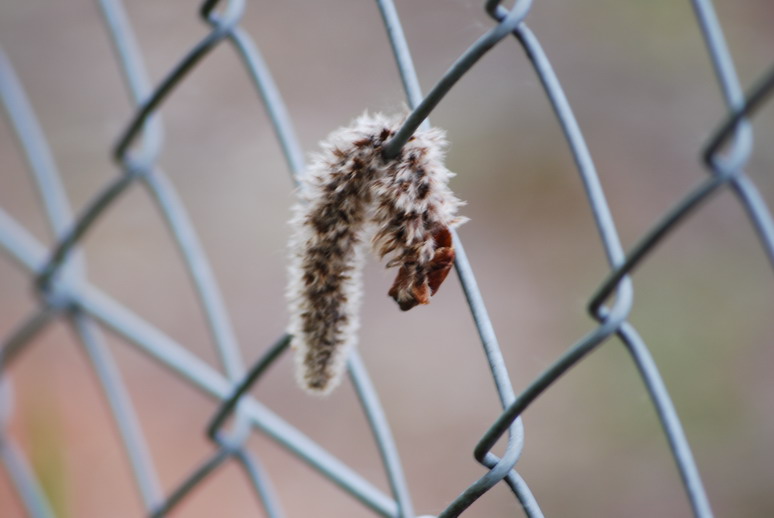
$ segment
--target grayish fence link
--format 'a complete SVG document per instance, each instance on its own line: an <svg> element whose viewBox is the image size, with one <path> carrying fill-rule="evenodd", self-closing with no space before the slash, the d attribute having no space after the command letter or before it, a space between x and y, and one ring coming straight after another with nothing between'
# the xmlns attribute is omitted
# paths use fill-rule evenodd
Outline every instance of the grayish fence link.
<svg viewBox="0 0 774 518"><path fill-rule="evenodd" d="M227 460L233 453L228 447L222 447L196 469L166 498L160 506L152 510L150 514L151 518L159 518L163 517L185 498L199 483L203 481Z"/></svg>
<svg viewBox="0 0 774 518"><path fill-rule="evenodd" d="M117 56L121 71L128 86L129 93L135 103L140 104L151 89L151 82L145 69L141 53L135 39L125 12L121 3L113 0L99 0L98 5L106 26L109 39ZM154 164L163 146L163 129L160 114L156 113L145 120L142 133L141 154L145 162Z"/></svg>
<svg viewBox="0 0 774 518"><path fill-rule="evenodd" d="M133 168L126 175L119 177L104 188L102 192L93 199L81 216L77 218L71 228L65 232L62 238L58 240L57 244L46 263L37 276L35 284L42 292L50 291L52 279L63 266L70 252L87 231L126 189L139 175L144 174L143 170Z"/></svg>
<svg viewBox="0 0 774 518"><path fill-rule="evenodd" d="M505 37L526 17L532 4L532 0L519 0L511 11L507 12L498 25L482 36L461 56L457 59L426 97L417 105L391 140L385 143L383 152L386 157L394 157L422 123L462 76L466 74L479 59ZM408 59L408 52L404 54L396 54L396 59ZM393 33L388 30L389 35L394 38L403 33ZM406 47L393 45L393 51ZM388 23L395 23L395 19L388 19Z"/></svg>
<svg viewBox="0 0 774 518"><path fill-rule="evenodd" d="M649 393L657 412L688 495L695 515L699 517L711 517L712 513L710 505L688 442L673 404L650 352L633 327L628 323L624 323L617 334L625 344L637 367Z"/></svg>
<svg viewBox="0 0 774 518"><path fill-rule="evenodd" d="M242 465L256 492L260 500L267 518L282 518L285 516L281 509L274 489L259 460L244 449L238 449L235 454L237 460Z"/></svg>
<svg viewBox="0 0 774 518"><path fill-rule="evenodd" d="M0 460L16 490L26 511L30 518L51 518L55 517L50 503L37 478L20 447L9 437L5 434L5 430L0 430Z"/></svg>
<svg viewBox="0 0 774 518"><path fill-rule="evenodd" d="M723 167L713 160L710 164L715 174L721 174L721 169L729 168L738 175L731 179L731 187L751 220L770 262L774 267L774 226L770 212L754 184L746 177L743 168L751 153L753 144L752 127L743 119L735 126L734 141L728 155L728 160ZM719 22L711 0L691 0L720 85L730 112L742 109L745 103L744 94Z"/></svg>
<svg viewBox="0 0 774 518"><path fill-rule="evenodd" d="M45 303L41 308L33 310L31 315L25 319L13 330L4 339L0 348L0 379L2 378L3 372L10 365L14 358L20 351L27 344L59 313L59 309Z"/></svg>
<svg viewBox="0 0 774 518"><path fill-rule="evenodd" d="M717 154L723 145L739 128L743 120L758 110L774 89L774 67L753 88L742 105L730 113L725 122L719 126L706 147L703 156L704 161L715 173L711 178L703 182L690 193L673 208L666 213L662 220L651 228L646 234L633 248L622 265L615 269L593 296L589 305L589 311L594 314L623 277L632 271L667 234L712 195L718 192L718 188L734 180L750 183L742 177L741 164L734 168L728 168L716 160ZM743 189L748 196L744 204L754 215L753 219L770 258L774 258L771 251L771 246L774 226L766 205L751 183ZM774 259L770 260L774 267Z"/></svg>
<svg viewBox="0 0 774 518"><path fill-rule="evenodd" d="M11 380L0 369L0 464L6 471L13 487L19 496L23 507L30 518L54 518L50 503L47 497L21 449L14 439L7 432L6 427L11 417L13 398Z"/></svg>
<svg viewBox="0 0 774 518"><path fill-rule="evenodd" d="M92 319L75 309L70 318L102 386L130 462L140 495L147 509L151 509L164 498L151 457L135 412L119 371L108 350L101 332Z"/></svg>
<svg viewBox="0 0 774 518"><path fill-rule="evenodd" d="M411 56L408 44L394 2L390 0L377 0L376 2L388 37L407 99L412 109L416 109L422 101L423 97L418 77Z"/></svg>
<svg viewBox="0 0 774 518"><path fill-rule="evenodd" d="M722 92L730 111L736 111L744 102L742 90L728 46L712 2L708 0L691 0L698 24L701 31ZM752 147L752 129L749 124L743 123L737 127L731 156L736 155L740 157L748 156Z"/></svg>
<svg viewBox="0 0 774 518"><path fill-rule="evenodd" d="M355 353L348 364L350 378L370 427L384 467L392 496L386 495L248 394L249 390L288 347L290 336L283 335L246 371L223 298L196 233L171 183L156 162L163 149L163 131L159 109L189 72L223 41L232 43L265 108L294 181L305 171L303 153L282 97L257 46L240 25L245 8L245 0L205 0L198 13L211 30L179 60L153 89L120 0L100 0L99 5L135 108L112 153L122 173L106 185L74 219L46 139L7 58L0 50L0 100L37 184L43 206L56 239L51 247L45 247L0 207L0 246L34 281L42 294L40 305L4 337L0 351L0 392L7 397L11 382L3 372L43 328L60 315L72 323L105 394L148 515L163 517L227 462L236 461L245 472L268 518L283 518L282 508L259 459L243 445L253 428L265 434L382 517L415 518L408 486L385 414L361 357ZM763 198L744 170L753 150L753 130L748 120L766 102L774 87L774 67L744 96L711 0L691 0L729 113L713 134L701 154L711 176L692 189L624 254L590 151L556 75L536 36L525 23L534 1L516 0L509 9L496 0L487 0L482 7L497 23L453 62L451 67L423 97L397 10L392 0L376 0L411 110L394 138L385 145L385 156L394 155L429 116L444 97L484 54L512 33L528 57L554 111L575 162L611 270L589 301L588 312L598 324L516 395L497 338L461 239L454 233L457 272L503 409L473 449L474 458L488 470L436 515L445 518L457 517L500 481L512 489L527 517L543 517L538 502L515 468L525 445L521 413L570 369L600 345L619 337L639 372L665 434L695 517L710 518L713 513L681 423L650 351L628 319L635 299L630 275L670 233L727 185L747 214L770 261L774 267L774 222ZM143 184L160 210L196 291L225 374L221 373L89 283L78 245L83 236L136 180ZM102 336L103 326L217 400L219 407L204 430L215 451L167 496L163 495L126 387ZM7 433L5 419L0 424L0 459L30 517L54 518L54 512L23 452ZM507 432L509 437L502 458L490 451ZM232 414L237 418L228 434L223 425Z"/></svg>
<svg viewBox="0 0 774 518"><path fill-rule="evenodd" d="M201 303L209 329L227 373L232 380L238 379L244 370L239 347L219 290L204 253L183 205L179 200L171 183L157 167L152 167L143 179L162 212L178 247ZM120 2L103 0L101 4L103 16L111 27L121 26L120 30L111 31L112 40L117 51L131 92L135 102L140 103L150 90L142 60L135 48L134 39L126 21ZM156 159L160 148L155 142L160 139L160 118L145 115L135 131L143 130L143 134L149 133L150 138L143 141L142 160L150 164ZM235 433L244 437L249 430L249 423L241 418L237 423ZM243 5L238 1L229 9L230 17L236 20L241 16ZM127 143L132 140L131 128L126 134ZM167 81L156 91L162 91L165 84L174 85L174 81ZM216 30L231 24L220 24ZM161 94L156 94L157 99L161 99ZM121 152L116 159L121 160Z"/></svg>
<svg viewBox="0 0 774 518"><path fill-rule="evenodd" d="M457 61L426 98L422 101L420 86L394 4L388 0L378 2L409 103L414 110L405 123L404 128L415 125L415 130L421 117L425 122L430 109L435 106L461 75L454 76L465 67L471 67L490 47L486 47L486 36L469 49L464 56ZM452 230L456 251L455 266L478 331L502 405L507 406L515 397L496 336L466 254L457 232ZM490 472L477 481L457 498L440 516L456 516L506 475L498 476L499 471L511 472L519 457L524 445L524 431L521 419L515 419L509 428L508 446L504 458L496 460L497 466L487 465L483 457L475 457L478 461L490 468ZM523 483L510 485L521 502L532 501L534 505L524 506L528 516L541 516L540 510L531 494L520 494L527 485ZM523 19L532 3L528 1L519 1L512 9L513 17L501 24L515 24L517 19ZM396 134L392 142L401 143ZM410 120L413 115L416 119L412 124ZM484 41L479 50L475 48Z"/></svg>
<svg viewBox="0 0 774 518"><path fill-rule="evenodd" d="M291 335L285 334L272 345L267 351L251 368L245 377L234 389L230 396L226 398L211 421L206 430L206 434L210 439L215 440L218 436L220 430L226 420L233 412L241 399L254 385L275 360L286 350L290 343Z"/></svg>
<svg viewBox="0 0 774 518"><path fill-rule="evenodd" d="M746 123L745 118L753 114L768 97L774 88L774 67L752 90L746 99L734 109L725 123L721 125L715 136L711 139L704 154L705 163L711 168L717 176L728 176L734 190L748 214L763 246L770 263L774 268L774 221L768 208L757 188L745 174L742 168L751 152L750 148L744 156L740 156L735 163L731 160L721 161L717 157L720 148L731 135L750 135L744 140L750 144L744 147L752 147L751 127ZM743 148L734 142L734 149ZM739 151L736 155L743 154Z"/></svg>
<svg viewBox="0 0 774 518"><path fill-rule="evenodd" d="M0 48L0 96L4 108L35 181L39 193L42 198L44 211L55 235L60 237L67 231L72 219L70 205L65 195L60 176L47 141L23 88L4 52ZM76 254L67 267L77 269L80 274L85 265L82 256Z"/></svg>
<svg viewBox="0 0 774 518"><path fill-rule="evenodd" d="M288 165L294 181L301 175L304 169L304 157L284 102L264 60L257 48L245 31L237 26L229 35L229 39L238 51L266 109Z"/></svg>
<svg viewBox="0 0 774 518"><path fill-rule="evenodd" d="M242 15L244 8L244 0L235 0L229 3L229 16L216 25L213 30L206 36L177 64L152 93L147 100L142 101L134 116L115 146L114 155L118 161L123 161L130 145L139 133L150 114L155 111L165 99L194 66L222 41L226 37L238 22Z"/></svg>
<svg viewBox="0 0 774 518"><path fill-rule="evenodd" d="M161 498L160 486L132 405L119 373L97 327L88 316L76 311L68 314L82 342L106 395L126 450L141 497L148 508ZM50 225L55 234L61 234L60 243L69 239L66 227L72 223L71 209L47 144L34 114L8 62L3 57L3 102L14 123L19 140L26 152L35 175L37 187L43 200ZM55 315L55 306L47 303L39 314L35 316L19 331L24 334L12 338L22 338L27 341ZM64 269L64 273L74 278L84 278L85 265L81 254L73 254L72 259ZM5 368L6 362L16 349L15 344L23 344L22 339L12 340L0 352L0 369ZM55 261L50 260L48 264L64 264L64 254ZM41 152L42 157L35 159L33 149ZM59 306L64 306L64 299L59 299ZM50 303L53 297L46 297ZM60 245L56 251L64 249Z"/></svg>
<svg viewBox="0 0 774 518"><path fill-rule="evenodd" d="M750 116L761 107L768 97L774 90L774 67L751 89L742 106L731 112L724 123L719 126L714 135L710 140L703 155L705 162L711 167L714 162L714 158L724 144L737 130L742 120Z"/></svg>
<svg viewBox="0 0 774 518"><path fill-rule="evenodd" d="M357 395L367 419L377 445L387 476L391 491L398 507L398 517L413 517L414 513L407 485L400 461L397 449L391 434L386 417L379 402L378 397L359 353L355 350L350 355L348 362L348 371Z"/></svg>
<svg viewBox="0 0 774 518"><path fill-rule="evenodd" d="M504 479L505 482L517 497L523 508L525 515L529 517L543 517L543 514L532 492L520 475L515 470L511 470Z"/></svg>
<svg viewBox="0 0 774 518"><path fill-rule="evenodd" d="M5 53L0 50L0 97L5 112L35 180L37 188L42 200L47 219L56 236L65 236L72 221L70 205L64 194L64 190L59 173L44 135L26 95L25 91L17 77ZM74 254L72 260L63 267L79 275L83 273L84 263L81 254ZM47 305L51 307L61 306L61 300L57 300L52 293L44 293Z"/></svg>

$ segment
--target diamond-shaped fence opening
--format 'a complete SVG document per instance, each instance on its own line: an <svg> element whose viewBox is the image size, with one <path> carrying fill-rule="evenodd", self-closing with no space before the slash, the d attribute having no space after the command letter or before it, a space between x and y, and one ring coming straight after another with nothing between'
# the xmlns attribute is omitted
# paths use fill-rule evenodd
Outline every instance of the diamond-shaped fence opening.
<svg viewBox="0 0 774 518"><path fill-rule="evenodd" d="M0 213L2 344L0 351L0 510L3 516L469 516L620 515L766 516L774 512L770 414L771 321L774 226L767 203L773 131L763 119L774 83L765 3L737 6L728 16L745 58L734 61L712 2L557 5L533 1L428 3L359 2L249 4L242 0L124 5L118 0L42 7L15 1L0 7L0 98L4 111ZM473 220L454 235L456 276L428 306L402 314L378 295L387 280L378 268L367 269L360 346L348 362L348 382L329 399L310 398L293 385L284 295L287 224L294 185L316 141L364 110L408 112L400 129L384 149L396 153L431 115L449 131L448 166L458 174L452 183ZM751 79L739 80L737 62Z"/></svg>

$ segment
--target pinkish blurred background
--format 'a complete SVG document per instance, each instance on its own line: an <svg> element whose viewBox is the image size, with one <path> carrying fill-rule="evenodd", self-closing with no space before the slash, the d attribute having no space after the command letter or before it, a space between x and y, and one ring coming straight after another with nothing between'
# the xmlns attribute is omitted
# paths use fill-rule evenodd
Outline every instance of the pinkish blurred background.
<svg viewBox="0 0 774 518"><path fill-rule="evenodd" d="M484 57L433 112L432 123L449 131L448 166L458 173L452 184L471 220L460 231L504 351L515 389L520 390L593 326L584 305L607 272L606 261L568 149L532 68L515 41L505 41ZM723 192L669 237L636 274L633 322L653 351L682 420L717 516L774 517L774 343L774 277L745 215L731 193ZM629 247L672 205L705 177L698 153L725 111L689 2L592 2L536 2L528 21L551 59L588 141L625 246ZM285 246L293 186L262 106L232 48L224 44L197 67L162 108L167 139L161 161L185 201L214 267L247 362L253 362L284 329ZM431 305L402 314L385 295L393 276L372 260L367 269L360 349L379 392L399 448L417 511L436 514L484 471L471 456L474 445L498 414L498 399L457 279L452 275ZM526 447L518 468L548 516L690 516L690 509L653 408L630 359L619 343L609 342L564 377L525 412ZM80 208L119 172L110 160L110 148L130 117L131 107L96 3L5 0L0 4L0 42L13 62L45 130L74 207ZM15 396L11 433L25 446L62 517L136 517L143 511L103 396L71 329L61 320L46 330L11 367ZM250 2L242 26L256 39L282 92L306 153L330 131L364 111L399 111L405 99L374 2ZM147 192L137 186L112 207L85 239L89 279L215 367L218 361L178 255ZM170 491L213 451L203 431L217 404L115 336L109 339L133 397L165 490ZM389 490L373 442L349 383L325 401L309 398L293 384L290 356L284 356L252 394L383 489ZM478 0L398 2L423 89L428 90L457 56L492 25ZM270 440L256 433L251 446L269 471L287 516L370 516L369 511ZM198 1L152 2L131 2L127 9L155 84L208 30L197 18ZM745 0L716 6L745 86L772 65L774 7L767 0ZM0 205L46 243L51 241L35 189L6 121L0 122ZM230 465L207 481L171 515L177 517L262 516L254 494L238 466ZM28 276L0 256L0 333L6 334L37 305ZM748 171L770 204L774 201L774 109L769 105L755 118L756 146ZM501 484L468 510L469 517L522 516L514 496ZM6 473L0 470L0 517L15 518L23 515Z"/></svg>

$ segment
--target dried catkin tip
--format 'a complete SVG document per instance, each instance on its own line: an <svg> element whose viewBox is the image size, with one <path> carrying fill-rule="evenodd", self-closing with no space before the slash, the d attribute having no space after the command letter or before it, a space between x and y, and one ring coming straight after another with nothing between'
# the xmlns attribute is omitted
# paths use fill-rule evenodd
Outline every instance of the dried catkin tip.
<svg viewBox="0 0 774 518"><path fill-rule="evenodd" d="M398 267L397 277L388 293L403 310L428 303L450 270L455 258L450 229L464 222L456 213L461 203L446 185L453 174L443 166L444 133L439 129L418 130L397 156L386 161L382 156L382 146L400 126L403 118L364 114L350 126L337 130L321 143L322 151L314 157L299 186L300 201L293 210L288 296L291 316L289 328L295 352L298 382L311 393L327 394L339 383L344 371L348 350L355 345L361 290L361 272L367 240L378 257L387 259L387 268Z"/></svg>

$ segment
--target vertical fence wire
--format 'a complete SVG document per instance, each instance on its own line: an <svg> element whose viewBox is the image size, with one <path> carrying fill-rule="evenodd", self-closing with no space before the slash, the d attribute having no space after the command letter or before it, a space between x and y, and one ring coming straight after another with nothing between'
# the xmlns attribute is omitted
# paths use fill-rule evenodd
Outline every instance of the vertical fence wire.
<svg viewBox="0 0 774 518"><path fill-rule="evenodd" d="M157 162L164 145L159 109L191 71L224 41L232 45L267 112L294 182L304 171L303 153L282 97L256 44L240 25L246 6L244 0L205 0L198 13L211 30L174 65L157 86L152 87L129 20L119 0L100 0L99 7L135 108L113 151L119 172L74 218L58 170L32 109L7 57L0 51L0 100L34 178L55 239L51 247L41 243L0 207L0 248L35 280L41 306L5 335L0 350L0 395L9 407L10 381L3 374L42 329L59 317L71 322L102 387L130 463L139 495L149 516L164 516L228 461L241 465L267 517L282 518L282 506L259 456L244 445L252 430L265 434L380 516L410 518L415 516L408 486L384 410L361 357L353 355L348 371L374 438L391 489L388 496L247 393L287 348L289 336L282 336L247 370L217 282L181 200ZM543 516L536 498L515 468L526 445L521 413L591 352L617 337L629 353L658 416L695 517L712 517L711 505L673 402L645 341L627 319L635 300L630 276L664 239L724 187L729 187L748 216L767 257L774 266L774 223L764 199L744 169L753 151L753 130L748 120L765 103L774 87L774 69L766 73L748 95L744 94L711 0L691 1L729 115L718 126L702 155L710 175L652 226L627 254L624 250L589 148L558 78L536 35L525 25L534 1L518 0L508 9L495 0L483 4L494 24L460 56L423 97L397 8L391 0L376 1L411 111L401 128L385 147L385 154L396 154L463 76L473 74L477 61L511 34L528 58L552 108L574 160L611 271L590 298L588 311L597 324L517 394L505 365L502 350L460 237L455 234L456 268L503 409L473 449L474 457L486 470L443 509L436 516L449 518L461 515L500 481L510 487L527 517ZM90 229L134 184L142 184L158 207L198 295L223 374L91 284L78 244ZM220 403L216 415L202 431L212 442L214 451L167 495L162 491L130 396L103 337L103 330L121 337ZM7 416L0 418L0 458L29 516L50 518L55 515L25 455L5 429ZM491 449L507 433L507 446L500 458ZM225 422L233 414L234 425L226 431Z"/></svg>

